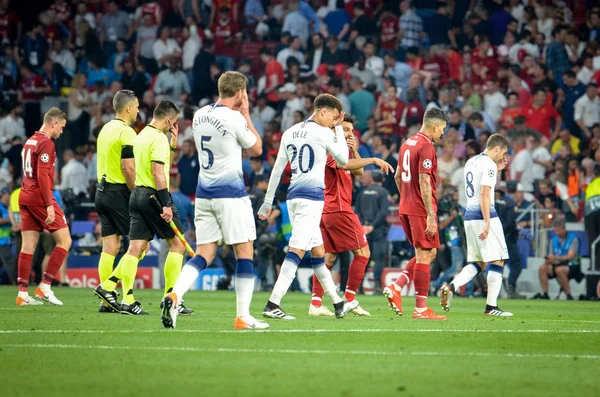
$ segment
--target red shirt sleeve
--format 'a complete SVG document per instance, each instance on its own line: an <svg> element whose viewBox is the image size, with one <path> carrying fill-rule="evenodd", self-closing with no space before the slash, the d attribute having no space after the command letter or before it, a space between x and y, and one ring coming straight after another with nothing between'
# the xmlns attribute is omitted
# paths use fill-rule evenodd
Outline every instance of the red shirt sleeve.
<svg viewBox="0 0 600 397"><path fill-rule="evenodd" d="M54 167L56 155L54 146L51 141L45 140L40 142L40 146L38 148L38 160L36 165L37 169L37 178L40 192L46 206L52 205L53 199L52 188Z"/></svg>
<svg viewBox="0 0 600 397"><path fill-rule="evenodd" d="M435 156L435 150L432 144L428 143L420 147L417 153L418 153L416 160L419 161L417 165L419 174L427 174L431 175L433 172L433 164Z"/></svg>

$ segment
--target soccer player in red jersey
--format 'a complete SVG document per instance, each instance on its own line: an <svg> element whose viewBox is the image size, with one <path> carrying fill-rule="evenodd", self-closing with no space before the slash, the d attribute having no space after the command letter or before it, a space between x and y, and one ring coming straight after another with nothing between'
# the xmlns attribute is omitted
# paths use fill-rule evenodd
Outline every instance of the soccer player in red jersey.
<svg viewBox="0 0 600 397"><path fill-rule="evenodd" d="M440 139L449 120L448 114L440 108L432 107L425 112L420 132L410 138L401 146L395 179L400 195L400 220L408 240L415 249L416 255L408 264L396 282L385 287L383 293L388 299L391 309L399 315L403 314L402 307L401 290L408 282L412 276L414 280L416 300L416 307L413 313L413 318L431 320L446 320L446 317L435 314L432 309L427 308L427 298L430 280L430 264L435 259L437 251L440 245L436 215L437 211L436 189L437 175L437 158L433 142Z"/></svg>
<svg viewBox="0 0 600 397"><path fill-rule="evenodd" d="M43 276L43 281L35 291L35 295L44 301L57 305L62 305L61 301L56 298L51 288L51 284L64 261L71 245L71 238L64 214L53 197L54 175L54 170L56 163L56 151L54 141L61 135L67 119L66 114L57 108L51 108L44 116L42 128L25 142L22 153L23 165L23 181L19 199L19 204L22 221L22 247L18 260L18 295L16 301L17 306L36 305L41 305L42 302L29 296L28 290L31 268L31 261L42 231L47 230L51 233L56 243L56 247L51 253L47 269Z"/></svg>
<svg viewBox="0 0 600 397"><path fill-rule="evenodd" d="M362 175L364 167L373 164L380 168L383 173L387 174L394 171L388 163L378 158L361 158L358 152L356 141L353 134L355 118L349 114L345 114L342 125L348 146L352 153L352 157L346 166L339 165L329 154L325 170L325 202L320 226L325 248L325 263L329 269L334 265L338 253L352 251L354 255L353 261L350 265L348 279L344 296L345 301L353 301L363 279L370 255L370 251L363 227L352 208L353 175ZM324 290L315 275L313 275L312 301L309 310L309 316L333 316L335 314L321 304ZM359 306L352 311L357 315L368 316L371 315Z"/></svg>

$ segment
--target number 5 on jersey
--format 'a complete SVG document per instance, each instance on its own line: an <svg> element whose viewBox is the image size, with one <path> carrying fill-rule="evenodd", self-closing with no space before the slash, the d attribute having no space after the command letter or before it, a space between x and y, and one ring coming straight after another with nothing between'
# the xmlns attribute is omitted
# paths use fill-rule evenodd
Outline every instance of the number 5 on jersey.
<svg viewBox="0 0 600 397"><path fill-rule="evenodd" d="M201 136L201 150L207 154L208 158L208 162L206 165L202 164L202 168L206 170L211 169L214 163L214 153L204 144L210 142L212 138L211 136Z"/></svg>

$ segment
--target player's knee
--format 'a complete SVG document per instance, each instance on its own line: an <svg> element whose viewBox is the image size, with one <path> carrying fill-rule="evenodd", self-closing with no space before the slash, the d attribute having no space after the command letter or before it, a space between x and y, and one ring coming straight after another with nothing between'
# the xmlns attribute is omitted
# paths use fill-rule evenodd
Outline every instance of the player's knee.
<svg viewBox="0 0 600 397"><path fill-rule="evenodd" d="M548 269L548 265L546 263L542 263L544 264L541 264L538 270L540 276L547 274Z"/></svg>
<svg viewBox="0 0 600 397"><path fill-rule="evenodd" d="M72 244L72 239L69 233L64 234L60 236L60 237L56 242L56 246L60 247L68 251L70 248Z"/></svg>
<svg viewBox="0 0 600 397"><path fill-rule="evenodd" d="M185 247L181 241L177 238L174 238L169 240L170 251L182 254L185 252Z"/></svg>

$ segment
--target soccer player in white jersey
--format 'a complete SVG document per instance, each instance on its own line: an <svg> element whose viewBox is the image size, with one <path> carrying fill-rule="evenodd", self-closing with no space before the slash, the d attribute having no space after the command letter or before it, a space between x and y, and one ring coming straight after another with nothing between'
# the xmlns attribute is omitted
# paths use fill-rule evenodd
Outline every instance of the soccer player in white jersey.
<svg viewBox="0 0 600 397"><path fill-rule="evenodd" d="M311 252L311 263L314 271L325 292L331 299L335 309L335 314L339 319L358 306L358 301L345 302L338 295L331 274L324 261L325 252L320 226L321 217L324 206L324 190L325 168L328 151L341 166L348 164L349 154L342 125L344 118L341 101L329 94L321 94L314 101L314 113L309 119L292 127L284 132L275 164L273 168L264 202L259 211L259 218L266 219L270 213L275 193L285 166L290 162L292 170L292 176L287 195L287 200L292 230L289 245L289 249L270 297L263 312L263 317L291 320L296 318L286 314L280 307L281 300L288 290L294 278L299 264L307 251ZM331 129L335 124L335 134Z"/></svg>
<svg viewBox="0 0 600 397"><path fill-rule="evenodd" d="M253 242L256 238L255 224L252 207L245 188L242 167L242 149L246 149L251 156L260 156L262 152L262 141L250 119L248 98L246 88L248 81L243 74L236 72L226 72L218 80L219 98L217 102L199 109L193 117L193 130L201 164L195 202L195 222L197 241L196 256L188 261L184 266L172 292L166 295L161 304L163 325L167 328L174 328L176 324L177 308L186 292L195 284L199 274L214 258L219 244L224 243L233 247L237 260L235 276L237 314L234 324L234 329L268 329L268 324L254 319L250 314L249 309L254 288Z"/></svg>
<svg viewBox="0 0 600 397"><path fill-rule="evenodd" d="M487 277L488 291L484 315L490 316L511 317L512 313L504 311L497 306L497 300L501 289L504 261L509 258L502 225L494 207L494 190L497 180L497 173L507 166L506 154L509 146L508 140L500 134L492 134L487 142L485 151L479 155L470 159L465 165L464 174L466 186L467 205L464 224L467 243L467 264L451 283L441 288L441 304L445 311L449 311L452 298L455 292L463 285L467 283L483 270L489 264Z"/></svg>

